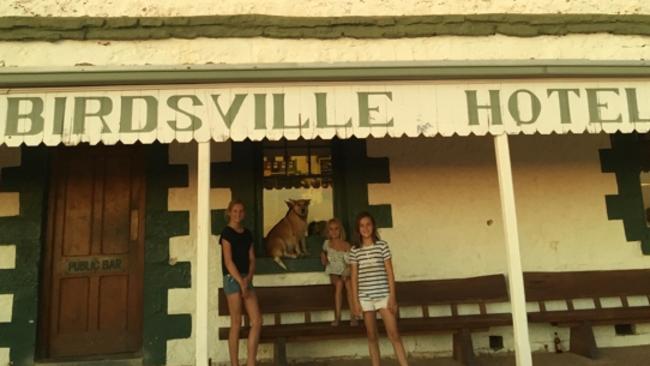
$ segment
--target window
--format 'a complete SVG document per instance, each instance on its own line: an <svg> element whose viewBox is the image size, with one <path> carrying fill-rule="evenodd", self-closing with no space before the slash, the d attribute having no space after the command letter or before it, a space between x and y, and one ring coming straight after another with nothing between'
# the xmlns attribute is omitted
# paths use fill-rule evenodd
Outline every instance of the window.
<svg viewBox="0 0 650 366"><path fill-rule="evenodd" d="M275 225L285 225L280 223L286 216L290 215L292 220L296 220L290 228L291 233L277 229L272 235L307 235L306 248L311 257L319 255L323 239L322 230L326 221L334 216L332 166L331 149L328 142L318 141L301 141L293 142L281 141L279 142L265 142L262 147L263 167L263 190L262 195L263 205L263 237L267 237ZM295 226L300 224L301 220L305 220L306 227ZM293 205L301 205L301 207L292 212ZM291 248L299 252L302 248ZM305 213L306 217L301 216L301 212ZM267 247L266 255L270 254Z"/></svg>

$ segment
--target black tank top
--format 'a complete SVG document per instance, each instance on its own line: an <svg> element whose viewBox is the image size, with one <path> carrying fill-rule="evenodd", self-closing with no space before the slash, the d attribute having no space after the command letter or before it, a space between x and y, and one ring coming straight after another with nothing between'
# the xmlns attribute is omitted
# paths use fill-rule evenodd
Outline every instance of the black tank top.
<svg viewBox="0 0 650 366"><path fill-rule="evenodd" d="M220 237L219 243L221 246L224 239L231 243L232 259L239 272L245 274L249 271L249 250L252 244L252 233L246 228L241 234L229 226L226 226L223 230ZM222 250L222 272L224 275L229 273L225 263Z"/></svg>

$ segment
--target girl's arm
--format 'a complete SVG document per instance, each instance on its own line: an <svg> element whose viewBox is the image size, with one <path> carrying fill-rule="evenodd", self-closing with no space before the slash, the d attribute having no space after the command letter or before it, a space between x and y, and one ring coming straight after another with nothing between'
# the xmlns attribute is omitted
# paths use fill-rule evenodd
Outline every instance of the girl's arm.
<svg viewBox="0 0 650 366"><path fill-rule="evenodd" d="M320 256L321 262L323 266L327 266L328 262L327 253L327 249L329 245L329 240L325 240L323 243L323 244Z"/></svg>
<svg viewBox="0 0 650 366"><path fill-rule="evenodd" d="M351 309L355 315L360 316L362 315L361 307L359 302L358 291L358 267L357 263L351 263L350 268L351 266L351 283L353 302L353 309Z"/></svg>
<svg viewBox="0 0 650 366"><path fill-rule="evenodd" d="M397 311L397 305L394 274L392 263L392 260L389 258L384 261L388 281L389 289L389 294L388 307L391 312L396 313Z"/></svg>
<svg viewBox="0 0 650 366"><path fill-rule="evenodd" d="M255 272L256 264L256 258L254 248L252 243L251 243L248 255L249 257L249 270L247 276L249 282L252 281Z"/></svg>
<svg viewBox="0 0 650 366"><path fill-rule="evenodd" d="M241 286L244 281L241 275L236 266L232 260L232 247L230 242L225 239L221 239L222 243L222 253L225 265L229 273Z"/></svg>
<svg viewBox="0 0 650 366"><path fill-rule="evenodd" d="M345 249L346 252L350 252L351 248L352 248L351 244L347 241L343 241Z"/></svg>
<svg viewBox="0 0 650 366"><path fill-rule="evenodd" d="M326 266L328 264L327 253L325 251L321 251L320 256L321 262L323 266Z"/></svg>

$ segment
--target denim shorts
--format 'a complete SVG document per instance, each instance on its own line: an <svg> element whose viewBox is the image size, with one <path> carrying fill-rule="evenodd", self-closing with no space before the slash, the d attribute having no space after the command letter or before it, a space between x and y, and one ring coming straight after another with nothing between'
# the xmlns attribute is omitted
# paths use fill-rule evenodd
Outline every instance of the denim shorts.
<svg viewBox="0 0 650 366"><path fill-rule="evenodd" d="M223 288L226 295L237 293L242 291L240 285L230 274L225 274L223 281ZM248 290L255 290L251 280L248 284ZM240 275L245 278L247 274L243 273Z"/></svg>

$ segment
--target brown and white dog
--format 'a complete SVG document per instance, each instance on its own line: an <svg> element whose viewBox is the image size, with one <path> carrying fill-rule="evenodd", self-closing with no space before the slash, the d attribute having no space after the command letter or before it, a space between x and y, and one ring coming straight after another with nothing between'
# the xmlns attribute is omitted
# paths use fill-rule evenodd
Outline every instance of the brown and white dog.
<svg viewBox="0 0 650 366"><path fill-rule="evenodd" d="M267 252L279 266L286 270L287 268L281 257L297 258L296 257L308 254L306 246L307 222L309 199L301 199L299 200L291 200L285 201L289 209L287 213L267 234L265 241Z"/></svg>

